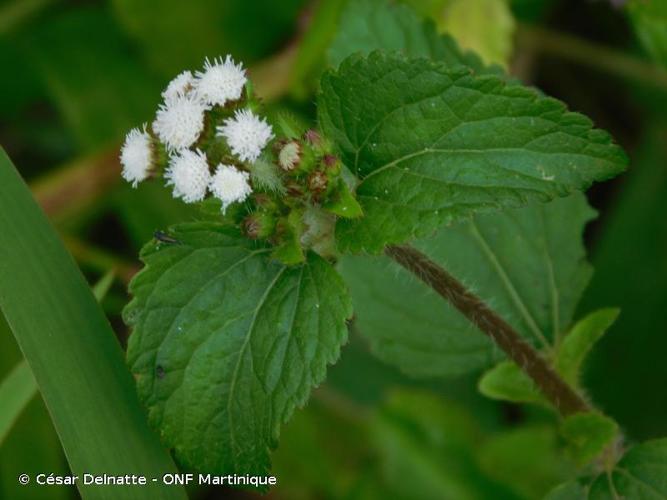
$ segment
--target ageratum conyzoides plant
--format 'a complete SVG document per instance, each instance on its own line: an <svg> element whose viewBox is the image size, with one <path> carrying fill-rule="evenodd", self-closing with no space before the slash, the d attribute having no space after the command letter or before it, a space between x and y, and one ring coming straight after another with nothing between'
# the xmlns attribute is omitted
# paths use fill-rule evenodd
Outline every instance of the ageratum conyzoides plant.
<svg viewBox="0 0 667 500"><path fill-rule="evenodd" d="M514 80L498 68L486 66L410 14L401 18L425 42L401 53L348 46L354 38L338 37L331 49L332 68L320 78L316 123L305 125L291 115L267 112L243 66L230 56L207 60L199 71L183 71L165 89L153 122L130 131L121 150L122 176L134 186L145 181L162 183L184 203L200 205L199 219L160 230L140 253L145 266L130 285L133 298L123 315L132 330L126 355L151 423L183 467L213 473L268 474L271 450L277 446L281 427L325 378L327 367L337 361L351 321L369 342L374 355L416 377L456 375L496 364L482 378L478 387L487 397L549 406L561 415L562 434L571 443L584 478L563 487L603 499L613 486L618 499L635 485L606 481L621 466L643 477L637 462L647 453L666 454L662 441L641 445L624 455L627 447L615 422L595 408L581 387L578 373L586 354L619 312L613 309L598 311L573 324L574 309L591 273L581 242L582 228L595 215L579 192L624 170L628 159L608 134L560 102ZM441 331L415 321L413 331L405 331L394 318L420 310L436 315Z"/></svg>

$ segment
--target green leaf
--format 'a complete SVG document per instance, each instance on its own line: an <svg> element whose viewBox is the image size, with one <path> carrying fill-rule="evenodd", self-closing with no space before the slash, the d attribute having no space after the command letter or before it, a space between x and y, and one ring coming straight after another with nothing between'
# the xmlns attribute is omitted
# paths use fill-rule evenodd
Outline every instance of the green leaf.
<svg viewBox="0 0 667 500"><path fill-rule="evenodd" d="M408 6L383 0L357 0L348 2L340 17L339 30L330 46L328 55L330 64L337 68L345 58L355 53L368 54L374 50L399 51L409 57L424 57L444 62L447 66L465 65L480 73L502 74L502 69L498 67L486 67L476 54L462 51L453 38L447 35L439 35L433 22L423 19Z"/></svg>
<svg viewBox="0 0 667 500"><path fill-rule="evenodd" d="M473 290L527 339L534 343L549 342L568 327L579 299L591 275L581 238L584 226L595 215L582 194L578 194L552 202L475 216L473 220L440 230L434 236L416 241L415 246L463 282L472 286ZM370 342L372 351L383 360L414 376L450 376L484 368L499 358L499 350L462 315L420 281L386 257L346 256L341 259L340 269L351 290L356 312L355 323L360 331Z"/></svg>
<svg viewBox="0 0 667 500"><path fill-rule="evenodd" d="M0 385L0 446L16 421L38 390L37 384L26 361L22 359L14 368L8 376L7 375ZM108 292L114 280L114 271L109 271L95 284L92 290L97 301L100 302Z"/></svg>
<svg viewBox="0 0 667 500"><path fill-rule="evenodd" d="M19 362L6 378L0 384L0 446L17 419L37 391L37 385L30 369L26 362Z"/></svg>
<svg viewBox="0 0 667 500"><path fill-rule="evenodd" d="M455 69L423 59L410 59L375 52L367 58L351 57L335 72L328 72L322 78L318 109L320 123L325 133L339 148L344 164L361 179L355 193L366 215L359 219L338 221L337 240L343 252L380 252L386 244L403 242L416 236L429 234L439 227L468 217L478 211L522 206L531 201L545 201L587 188L593 182L613 177L625 168L627 157L606 132L592 128L590 120L582 115L567 111L564 105L533 90L515 85L509 86L493 75L473 76L466 68Z"/></svg>
<svg viewBox="0 0 667 500"><path fill-rule="evenodd" d="M585 465L600 455L613 441L618 435L618 426L615 421L599 413L588 412L590 413L578 413L565 418L561 424L560 429L562 435L569 444L569 449L575 460L581 465Z"/></svg>
<svg viewBox="0 0 667 500"><path fill-rule="evenodd" d="M489 398L508 401L516 403L535 403L543 401L541 394L533 381L513 362L509 361L505 361L500 363L483 375L479 382L478 388L481 393Z"/></svg>
<svg viewBox="0 0 667 500"><path fill-rule="evenodd" d="M663 216L667 210L667 128L655 124L649 125L621 189L617 193L614 202L605 212L605 222L597 236L592 259L596 272L584 296L581 311L590 311L611 305L619 306L622 312L613 328L595 348L586 363L585 386L599 405L616 418L626 432L635 439L643 440L667 434L667 397L656 397L653 388L667 387L667 370L664 365L667 348L667 328L667 271L667 226Z"/></svg>
<svg viewBox="0 0 667 500"><path fill-rule="evenodd" d="M579 374L581 365L592 348L605 332L614 322L620 313L619 309L610 308L593 312L577 322L558 348L556 363L556 367L559 372L568 383L577 386L579 382Z"/></svg>
<svg viewBox="0 0 667 500"><path fill-rule="evenodd" d="M148 408L150 424L159 429L165 443L174 450L178 460L186 466L211 473L267 474L270 465L269 450L277 445L280 425L307 400L311 389L324 379L327 365L335 361L347 336L346 320L351 316L351 307L344 284L331 266L316 254L308 254L305 264L289 267L269 259L270 248L260 247L226 227L212 223L192 223L175 226L170 232L177 244L148 243L141 253L146 266L133 281L130 288L134 298L124 312L124 318L133 328L128 347L128 361L136 377L139 395Z"/></svg>
<svg viewBox="0 0 667 500"><path fill-rule="evenodd" d="M351 193L346 183L340 180L338 191L332 196L332 198L323 205L324 209L340 217L347 218L354 218L361 217L363 214L362 208Z"/></svg>
<svg viewBox="0 0 667 500"><path fill-rule="evenodd" d="M640 500L659 500L667 498L667 439L663 438L642 443L631 448L621 459L617 464L610 468L608 472L604 472L591 479L568 482L556 488L544 500L613 500L617 499Z"/></svg>
<svg viewBox="0 0 667 500"><path fill-rule="evenodd" d="M507 0L443 0L436 16L439 29L448 33L465 49L476 52L488 64L497 64L508 67L512 53L515 22Z"/></svg>
<svg viewBox="0 0 667 500"><path fill-rule="evenodd" d="M167 452L160 447L157 437L150 431L139 403L131 376L123 362L121 350L114 333L81 274L5 153L0 152L0 184L3 190L0 207L0 307L35 377L59 435L73 473L81 476L84 472L95 474L141 474L150 477L159 477L176 469ZM144 487L106 487L78 485L83 499L137 499L152 494L165 498L185 498L184 489L150 482Z"/></svg>
<svg viewBox="0 0 667 500"><path fill-rule="evenodd" d="M601 474L592 485L588 496L589 500L597 500L622 498L636 500L655 500L667 498L667 439L664 438L645 442L630 449L609 474Z"/></svg>

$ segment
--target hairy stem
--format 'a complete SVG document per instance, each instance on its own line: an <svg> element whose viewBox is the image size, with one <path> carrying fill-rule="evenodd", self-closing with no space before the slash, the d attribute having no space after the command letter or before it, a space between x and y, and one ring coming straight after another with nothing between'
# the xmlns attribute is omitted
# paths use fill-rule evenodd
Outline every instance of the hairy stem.
<svg viewBox="0 0 667 500"><path fill-rule="evenodd" d="M552 368L547 361L506 322L486 305L481 299L469 291L455 278L421 252L409 246L390 246L385 249L386 254L425 283L450 303L483 332L487 335L528 375L547 398L563 416L589 411L592 409L585 399L563 380Z"/></svg>

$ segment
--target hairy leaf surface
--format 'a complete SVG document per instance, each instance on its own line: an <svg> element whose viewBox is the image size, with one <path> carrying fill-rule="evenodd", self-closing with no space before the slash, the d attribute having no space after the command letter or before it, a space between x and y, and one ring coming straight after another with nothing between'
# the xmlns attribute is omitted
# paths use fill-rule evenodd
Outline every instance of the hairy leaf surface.
<svg viewBox="0 0 667 500"><path fill-rule="evenodd" d="M365 214L361 219L338 222L337 235L340 250L347 252L380 252L386 244L403 242L413 237L431 234L434 230L483 210L522 206L531 201L544 201L585 189L593 182L613 177L625 168L626 156L606 132L592 128L590 120L580 114L568 112L562 103L524 87L505 84L498 76L474 75L466 68L455 68L423 59L411 59L376 52L367 57L351 56L335 71L323 75L318 111L320 123L325 133L338 146L344 162L359 179L356 194Z"/></svg>
<svg viewBox="0 0 667 500"><path fill-rule="evenodd" d="M176 244L149 243L141 253L146 266L130 286L134 298L124 312L125 319L133 328L128 348L128 361L136 376L139 395L148 408L151 423L159 429L166 444L174 448L178 459L187 466L213 473L265 474L270 466L268 450L276 446L280 425L288 419L295 408L304 404L312 388L324 379L326 367L338 358L340 347L347 337L346 321L351 315L351 305L343 282L326 260L312 254L302 266L285 266L269 259L270 249L255 246L224 227L211 223L192 223L175 226L170 233Z"/></svg>

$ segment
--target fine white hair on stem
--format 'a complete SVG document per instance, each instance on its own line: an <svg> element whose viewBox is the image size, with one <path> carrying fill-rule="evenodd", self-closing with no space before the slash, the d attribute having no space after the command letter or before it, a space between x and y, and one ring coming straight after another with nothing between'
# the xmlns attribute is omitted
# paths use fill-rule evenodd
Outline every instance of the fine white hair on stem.
<svg viewBox="0 0 667 500"><path fill-rule="evenodd" d="M137 184L145 179L149 176L152 167L153 159L153 150L151 138L144 125L141 129L137 128L132 129L127 135L124 143L121 149L120 159L122 166L122 170L121 174L124 179L131 183L133 187L137 187Z"/></svg>
<svg viewBox="0 0 667 500"><path fill-rule="evenodd" d="M196 72L196 79L194 85L195 92L198 98L210 106L217 105L223 106L229 101L234 101L240 98L247 80L244 68L241 63L236 64L229 54L224 61L220 58L215 59L211 62L206 58L203 71Z"/></svg>
<svg viewBox="0 0 667 500"><path fill-rule="evenodd" d="M260 155L263 149L273 137L272 128L263 118L260 118L247 109L235 111L234 117L228 119L224 121L222 126L217 127L218 135L225 138L233 154L243 161L254 162Z"/></svg>
<svg viewBox="0 0 667 500"><path fill-rule="evenodd" d="M204 113L208 107L188 93L188 95L178 96L159 106L153 125L153 129L159 138L166 146L169 151L176 151L189 147L196 142L204 128Z"/></svg>
<svg viewBox="0 0 667 500"><path fill-rule="evenodd" d="M209 167L205 154L199 150L195 151L185 149L172 156L165 174L165 179L167 179L167 185L173 186L173 196L176 198L181 198L184 202L189 203L197 202L203 200L206 195L208 186L211 179Z"/></svg>
<svg viewBox="0 0 667 500"><path fill-rule="evenodd" d="M180 97L183 97L189 94L193 87L195 79L191 71L184 71L178 75L169 83L167 87L162 93L163 98L167 103L171 102Z"/></svg>
<svg viewBox="0 0 667 500"><path fill-rule="evenodd" d="M219 164L214 175L212 177L210 183L210 189L213 195L222 201L222 211L224 212L228 206L233 203L243 201L252 193L252 189L249 183L249 173L238 169L232 165Z"/></svg>

